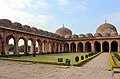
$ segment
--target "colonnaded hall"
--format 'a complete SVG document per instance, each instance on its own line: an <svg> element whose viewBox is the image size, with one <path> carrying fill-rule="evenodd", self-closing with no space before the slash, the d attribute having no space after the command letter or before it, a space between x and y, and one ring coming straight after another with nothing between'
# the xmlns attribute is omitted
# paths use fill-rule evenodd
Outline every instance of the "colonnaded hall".
<svg viewBox="0 0 120 79"><path fill-rule="evenodd" d="M63 25L64 26L58 29L57 29L55 33L50 32L40 29L33 27L28 26L30 25L22 25L21 23L17 22L11 22L10 20L6 19L0 19L0 54L9 54L9 41L12 37L14 40L14 54L19 54L18 47L18 43L20 39L23 39L24 41L24 54L35 53L39 53L56 52L64 52L62 51L69 52L120 52L120 35L119 35L115 26L111 24L106 22L98 26L95 27L97 27L96 32L95 34L88 33L86 34L72 34L72 31L68 28L67 28ZM28 43L29 39L31 42L31 47L29 52L28 50ZM38 43L38 49L36 49L36 40Z"/></svg>

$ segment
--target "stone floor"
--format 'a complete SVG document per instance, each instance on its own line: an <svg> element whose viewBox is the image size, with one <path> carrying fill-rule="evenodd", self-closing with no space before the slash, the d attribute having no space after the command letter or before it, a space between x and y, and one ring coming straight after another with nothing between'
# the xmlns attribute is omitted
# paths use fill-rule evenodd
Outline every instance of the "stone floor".
<svg viewBox="0 0 120 79"><path fill-rule="evenodd" d="M80 67L76 67L72 66L69 67L65 66L52 65L44 64L35 64L28 62L20 62L8 61L4 61L0 60L0 79L113 79L113 71L108 71L110 70L109 63L108 53L104 53L100 55L95 58L84 65ZM118 75L117 77L119 77Z"/></svg>

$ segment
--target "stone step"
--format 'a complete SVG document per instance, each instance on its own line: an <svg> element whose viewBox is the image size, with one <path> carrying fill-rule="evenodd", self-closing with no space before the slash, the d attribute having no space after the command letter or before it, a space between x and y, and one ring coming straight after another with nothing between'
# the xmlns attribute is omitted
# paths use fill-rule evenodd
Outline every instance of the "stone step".
<svg viewBox="0 0 120 79"><path fill-rule="evenodd" d="M114 73L120 73L120 68L115 68L113 69Z"/></svg>

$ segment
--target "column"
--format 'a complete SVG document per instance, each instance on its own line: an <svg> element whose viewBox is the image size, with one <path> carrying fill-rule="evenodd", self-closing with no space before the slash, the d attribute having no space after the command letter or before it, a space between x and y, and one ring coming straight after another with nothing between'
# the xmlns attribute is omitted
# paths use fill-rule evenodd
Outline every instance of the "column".
<svg viewBox="0 0 120 79"><path fill-rule="evenodd" d="M75 42L76 46L76 52L78 52L78 49L77 51L78 44L76 43Z"/></svg>
<svg viewBox="0 0 120 79"><path fill-rule="evenodd" d="M18 43L15 39L14 46L14 54L19 54L18 49Z"/></svg>
<svg viewBox="0 0 120 79"><path fill-rule="evenodd" d="M109 52L111 52L111 42L109 42Z"/></svg>
<svg viewBox="0 0 120 79"><path fill-rule="evenodd" d="M83 52L87 52L85 50L85 43L83 43Z"/></svg>
<svg viewBox="0 0 120 79"><path fill-rule="evenodd" d="M69 52L71 52L71 46L70 45L72 44L68 43L69 45Z"/></svg>
<svg viewBox="0 0 120 79"><path fill-rule="evenodd" d="M92 50L90 51L95 52L94 45L93 41L91 44L91 48Z"/></svg>
<svg viewBox="0 0 120 79"><path fill-rule="evenodd" d="M100 44L101 47L101 52L103 52L103 49L102 42L100 43L101 45Z"/></svg>
<svg viewBox="0 0 120 79"><path fill-rule="evenodd" d="M61 52L65 51L64 48L64 43L63 42L61 46L63 47L62 48Z"/></svg>
<svg viewBox="0 0 120 79"><path fill-rule="evenodd" d="M33 53L36 54L36 44L34 42L33 47Z"/></svg>
<svg viewBox="0 0 120 79"><path fill-rule="evenodd" d="M24 47L25 45L24 50L24 54L27 55L28 53L28 42L26 41L25 40Z"/></svg>
<svg viewBox="0 0 120 79"><path fill-rule="evenodd" d="M6 45L5 47L6 42L3 40L2 41L2 53L0 54L5 55L6 54L5 51L6 47L5 49Z"/></svg>

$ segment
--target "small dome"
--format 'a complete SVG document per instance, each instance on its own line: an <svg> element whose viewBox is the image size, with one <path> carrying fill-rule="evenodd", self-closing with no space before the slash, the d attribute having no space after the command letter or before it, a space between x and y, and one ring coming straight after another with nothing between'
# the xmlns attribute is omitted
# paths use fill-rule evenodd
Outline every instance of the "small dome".
<svg viewBox="0 0 120 79"><path fill-rule="evenodd" d="M64 36L68 34L72 35L72 31L69 29L63 26L64 27L62 27L58 29L57 29L55 33L61 36Z"/></svg>
<svg viewBox="0 0 120 79"><path fill-rule="evenodd" d="M114 32L110 33L110 36L114 36L112 37L118 36L118 33Z"/></svg>
<svg viewBox="0 0 120 79"><path fill-rule="evenodd" d="M12 26L12 22L10 20L6 19L0 19L0 25L2 26L11 27Z"/></svg>
<svg viewBox="0 0 120 79"><path fill-rule="evenodd" d="M13 30L14 29L21 30L22 28L22 24L17 22L13 22L12 25Z"/></svg>
<svg viewBox="0 0 120 79"><path fill-rule="evenodd" d="M43 30L39 29L38 31L40 35L43 35L44 34Z"/></svg>
<svg viewBox="0 0 120 79"><path fill-rule="evenodd" d="M65 35L65 38L71 38L71 36L72 35L69 34Z"/></svg>
<svg viewBox="0 0 120 79"><path fill-rule="evenodd" d="M101 25L97 28L96 33L102 33L100 34L107 32L105 33L117 32L116 27L114 25L107 23L105 23Z"/></svg>
<svg viewBox="0 0 120 79"><path fill-rule="evenodd" d="M110 35L110 33L103 33L102 36L105 37L109 37Z"/></svg>
<svg viewBox="0 0 120 79"><path fill-rule="evenodd" d="M24 25L22 26L24 31L31 32L31 27L27 25Z"/></svg>
<svg viewBox="0 0 120 79"><path fill-rule="evenodd" d="M97 37L101 37L102 36L101 33L95 33L94 36Z"/></svg>
<svg viewBox="0 0 120 79"><path fill-rule="evenodd" d="M90 38L94 36L90 33L88 33L84 36L87 37L89 37Z"/></svg>
<svg viewBox="0 0 120 79"><path fill-rule="evenodd" d="M34 33L37 33L38 31L39 30L35 27L33 27L31 28Z"/></svg>
<svg viewBox="0 0 120 79"><path fill-rule="evenodd" d="M83 34L79 34L79 38L84 38L86 36Z"/></svg>
<svg viewBox="0 0 120 79"><path fill-rule="evenodd" d="M78 35L77 34L73 34L72 37L73 38L78 38Z"/></svg>

